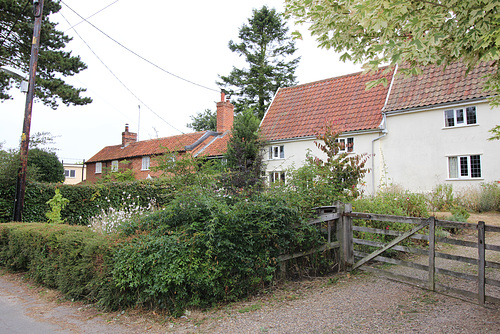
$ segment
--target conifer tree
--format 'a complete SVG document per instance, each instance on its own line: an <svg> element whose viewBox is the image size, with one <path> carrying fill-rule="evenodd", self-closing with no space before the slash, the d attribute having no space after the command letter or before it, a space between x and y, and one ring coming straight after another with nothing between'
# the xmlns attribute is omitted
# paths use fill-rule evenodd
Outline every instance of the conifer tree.
<svg viewBox="0 0 500 334"><path fill-rule="evenodd" d="M92 98L79 96L85 89L73 87L64 81L62 77L71 76L87 68L86 64L81 61L80 57L71 55L71 52L63 50L71 38L55 28L57 24L49 20L50 15L58 12L61 8L60 1L54 0L44 0L39 55L37 67L35 97L47 105L55 109L61 101L66 105L84 105L92 102ZM34 17L32 1L20 0L0 0L0 66L7 65L29 74L29 64L30 60ZM9 92L16 80L0 71L0 101L10 98Z"/></svg>
<svg viewBox="0 0 500 334"><path fill-rule="evenodd" d="M295 43L288 34L288 29L284 24L282 16L274 10L264 6L258 10L254 9L252 17L239 30L239 42L229 41L229 49L244 57L249 68L238 68L234 67L228 76L220 76L221 81L216 83L232 97L236 112L240 113L245 110L252 108L258 118L262 119L272 99L278 88L294 85L296 81L294 74L300 58L290 59L296 50Z"/></svg>

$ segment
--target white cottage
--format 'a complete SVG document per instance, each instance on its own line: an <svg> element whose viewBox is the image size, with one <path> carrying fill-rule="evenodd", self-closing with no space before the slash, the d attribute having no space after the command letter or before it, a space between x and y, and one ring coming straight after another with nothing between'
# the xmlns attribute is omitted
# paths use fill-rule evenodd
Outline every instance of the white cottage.
<svg viewBox="0 0 500 334"><path fill-rule="evenodd" d="M456 189L468 185L500 180L500 141L487 141L491 128L500 123L500 110L488 107L487 95L482 91L483 76L492 70L488 64L482 64L465 76L465 66L456 63L444 70L430 66L418 77L406 78L381 71L376 74L368 75L357 73L279 90L261 123L261 133L267 141L266 172L269 182L286 179L286 168L303 164L309 149L313 155L321 157L323 153L315 147L316 135L324 130L327 123L334 122L336 129L343 132L340 140L344 142L346 151L353 154L368 153L371 157L368 164L371 170L364 180L364 190L368 193L374 193L382 183L398 184L411 191L418 192L429 191L438 184L449 183ZM370 90L365 89L366 83L384 76L391 84L386 87L380 85Z"/></svg>

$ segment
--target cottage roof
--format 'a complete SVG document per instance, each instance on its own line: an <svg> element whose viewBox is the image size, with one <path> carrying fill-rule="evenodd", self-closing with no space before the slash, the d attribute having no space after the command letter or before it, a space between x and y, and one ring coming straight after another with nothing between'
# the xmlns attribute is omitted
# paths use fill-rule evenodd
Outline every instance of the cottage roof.
<svg viewBox="0 0 500 334"><path fill-rule="evenodd" d="M191 145L202 138L202 136L207 132L194 132L196 133L191 133L143 141L133 142L124 147L120 145L109 146L105 147L86 162L89 163L101 161L117 160L135 157L162 154L166 152L174 152L185 151L185 147ZM207 137L195 147L192 152L195 153L205 147L217 137L211 136L206 136Z"/></svg>
<svg viewBox="0 0 500 334"><path fill-rule="evenodd" d="M392 71L385 73L381 70L374 74L356 73L291 87L279 89L261 124L261 133L266 140L278 140L313 136L325 130L325 125L335 123L338 131L358 131L378 128L382 121L382 115L381 111L387 95L388 86L379 85L369 90L366 89L366 83L381 78L385 78L390 82L392 78Z"/></svg>
<svg viewBox="0 0 500 334"><path fill-rule="evenodd" d="M490 95L483 90L484 76L491 73L495 70L491 62L485 62L479 64L466 75L466 66L462 63L454 63L449 65L444 69L443 67L431 66L425 67L422 74L417 76L407 77L400 75L396 76L388 101L387 105L384 111L398 111L419 108L429 106L484 98Z"/></svg>

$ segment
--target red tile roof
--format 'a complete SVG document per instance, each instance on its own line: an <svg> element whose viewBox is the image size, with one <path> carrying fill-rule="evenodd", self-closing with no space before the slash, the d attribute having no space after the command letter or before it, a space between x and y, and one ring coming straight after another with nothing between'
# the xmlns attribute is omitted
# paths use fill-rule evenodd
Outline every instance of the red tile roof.
<svg viewBox="0 0 500 334"><path fill-rule="evenodd" d="M443 71L443 67L430 66L426 67L421 75L406 78L402 75L397 75L392 88L385 111L390 111L403 110L453 102L481 98L489 96L487 92L483 91L484 76L495 70L490 63L482 63L473 69L466 76L466 66L461 63L455 63L450 65Z"/></svg>
<svg viewBox="0 0 500 334"><path fill-rule="evenodd" d="M213 157L220 156L226 153L228 143L231 137L231 133L229 131L218 137L215 139L212 137L213 142L210 142L198 150L197 154L201 156Z"/></svg>
<svg viewBox="0 0 500 334"><path fill-rule="evenodd" d="M148 156L165 153L167 151L173 152L180 151L185 151L185 146L193 144L205 134L205 132L195 132L197 133L192 133L143 141L134 142L125 147L118 145L104 147L104 148L87 161L87 163L102 161L117 160L141 156ZM215 136L208 136L205 140L198 145L192 152L195 153L206 146L209 143L214 140ZM218 140L217 138L212 144L216 143ZM225 148L221 146L221 151Z"/></svg>
<svg viewBox="0 0 500 334"><path fill-rule="evenodd" d="M325 126L331 122L336 122L340 131L350 131L374 129L378 128L382 120L381 110L385 102L389 85L385 87L381 85L366 91L366 83L370 81L385 77L390 82L392 78L392 71L384 74L382 70L374 74L368 74L356 73L292 87L279 89L261 124L261 133L266 140L277 140L313 136L324 130Z"/></svg>

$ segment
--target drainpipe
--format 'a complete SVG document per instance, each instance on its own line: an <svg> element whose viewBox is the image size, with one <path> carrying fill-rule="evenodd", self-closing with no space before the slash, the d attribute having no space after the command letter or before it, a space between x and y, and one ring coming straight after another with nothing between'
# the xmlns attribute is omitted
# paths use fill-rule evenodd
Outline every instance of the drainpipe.
<svg viewBox="0 0 500 334"><path fill-rule="evenodd" d="M381 125L382 131L382 135L372 140L371 146L372 164L372 194L375 195L375 174L374 167L375 169L374 156L374 143L387 135L388 132L387 127L386 115L384 111L387 105L393 85L398 68L398 64L396 64L393 75L391 81L382 110L381 110L383 117L382 123Z"/></svg>

